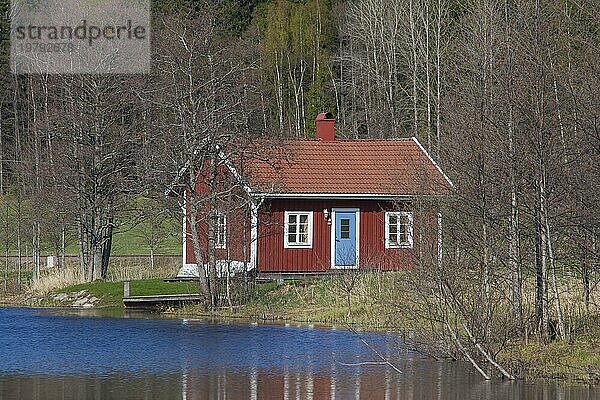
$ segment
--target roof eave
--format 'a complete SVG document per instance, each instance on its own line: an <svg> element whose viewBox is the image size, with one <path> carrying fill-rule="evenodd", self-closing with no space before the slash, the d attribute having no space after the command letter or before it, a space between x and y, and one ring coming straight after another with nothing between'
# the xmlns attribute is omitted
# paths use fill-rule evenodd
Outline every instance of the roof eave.
<svg viewBox="0 0 600 400"><path fill-rule="evenodd" d="M409 200L418 197L437 197L444 196L444 194L382 194L360 193L262 193L254 192L253 195L263 198L303 199L332 199L355 200L388 200L392 201L405 200Z"/></svg>

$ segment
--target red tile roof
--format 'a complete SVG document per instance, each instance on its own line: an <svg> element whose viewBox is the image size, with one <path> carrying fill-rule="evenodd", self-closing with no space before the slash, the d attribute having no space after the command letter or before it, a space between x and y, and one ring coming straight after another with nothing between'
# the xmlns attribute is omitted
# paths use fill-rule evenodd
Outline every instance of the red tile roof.
<svg viewBox="0 0 600 400"><path fill-rule="evenodd" d="M390 195L394 196L424 194L428 195L447 194L451 193L451 183L416 140L412 139L394 139L338 140L331 142L323 142L315 140L297 140L289 142L282 147L285 158L273 159L268 163L263 161L254 163L246 169L249 181L254 190L266 193L289 194L349 194Z"/></svg>

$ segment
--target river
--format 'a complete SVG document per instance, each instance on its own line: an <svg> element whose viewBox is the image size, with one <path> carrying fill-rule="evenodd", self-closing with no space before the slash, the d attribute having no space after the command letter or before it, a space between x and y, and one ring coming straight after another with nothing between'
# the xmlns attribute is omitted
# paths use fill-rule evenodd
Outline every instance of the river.
<svg viewBox="0 0 600 400"><path fill-rule="evenodd" d="M563 399L567 400L600 399L600 391L596 388L558 383L486 382L465 363L431 360L407 349L400 338L394 335L362 332L357 334L343 330L233 322L210 322L163 318L147 314L135 314L118 317L99 316L95 313L45 309L0 308L0 400L49 399L297 399L538 399ZM384 363L376 352L392 360L395 369Z"/></svg>

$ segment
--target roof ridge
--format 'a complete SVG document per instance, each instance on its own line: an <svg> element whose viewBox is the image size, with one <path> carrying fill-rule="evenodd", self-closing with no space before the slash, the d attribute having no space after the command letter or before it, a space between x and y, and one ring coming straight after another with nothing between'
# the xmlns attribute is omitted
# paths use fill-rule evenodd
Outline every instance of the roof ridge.
<svg viewBox="0 0 600 400"><path fill-rule="evenodd" d="M329 142L323 142L315 138L302 138L286 139L290 142L297 142L318 143L333 144L343 142L343 143L352 142L363 142L374 141L372 142L398 141L409 142L413 140L414 136L409 137L395 138L369 138L349 139L343 138L341 139L337 138L333 141Z"/></svg>

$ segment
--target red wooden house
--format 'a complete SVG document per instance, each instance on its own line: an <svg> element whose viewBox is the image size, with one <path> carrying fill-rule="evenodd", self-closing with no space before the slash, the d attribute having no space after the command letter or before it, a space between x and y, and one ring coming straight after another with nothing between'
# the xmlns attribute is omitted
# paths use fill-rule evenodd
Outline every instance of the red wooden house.
<svg viewBox="0 0 600 400"><path fill-rule="evenodd" d="M255 162L245 168L243 176L247 196L252 200L249 212L244 213L239 210L219 213L216 240L217 258L234 262L239 268L243 265L260 273L309 273L326 272L338 269L374 268L387 270L410 267L420 257L437 257L441 240L441 218L435 209L423 207L422 199L434 199L452 193L452 183L421 145L416 138L390 139L338 140L334 138L334 120L330 114L320 113L316 119L316 140L294 140L283 145L283 151L289 155L289 161L279 163ZM184 225L184 264L191 268L196 262L188 227ZM231 173L240 176L230 162Z"/></svg>

